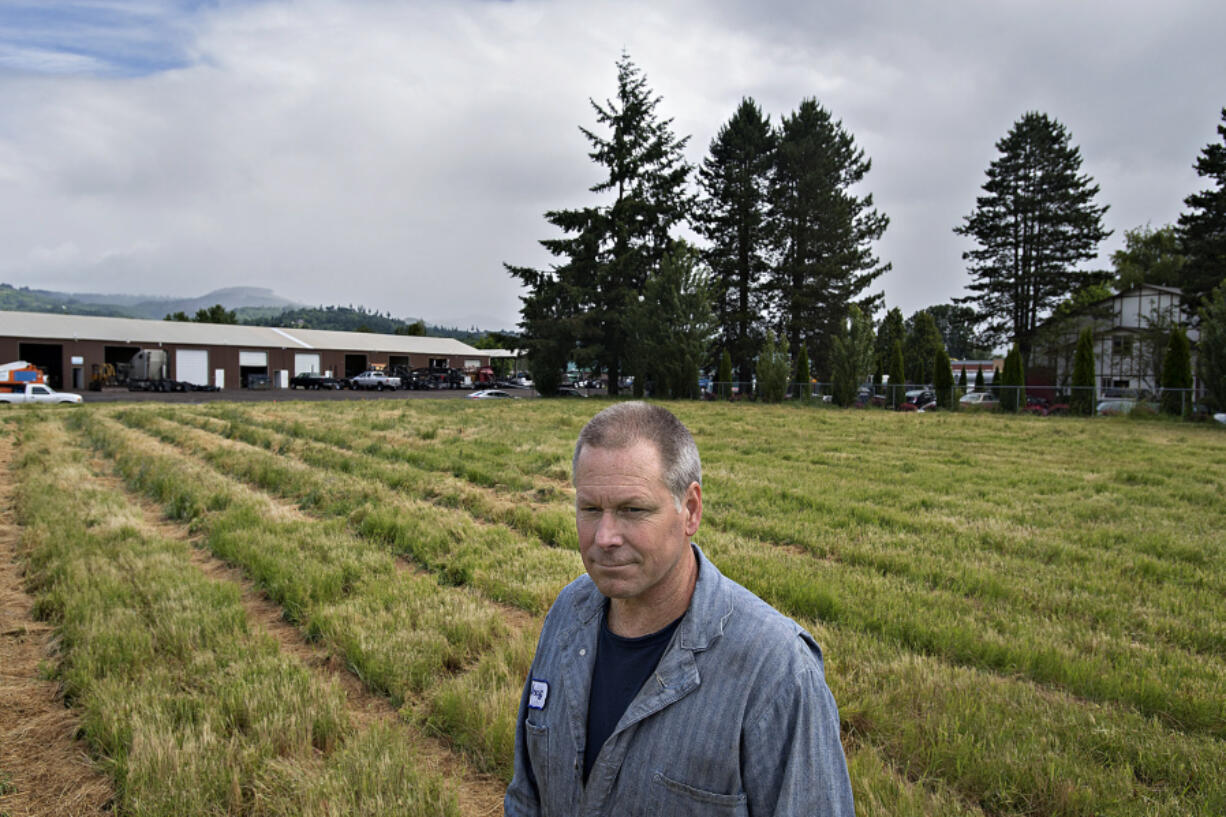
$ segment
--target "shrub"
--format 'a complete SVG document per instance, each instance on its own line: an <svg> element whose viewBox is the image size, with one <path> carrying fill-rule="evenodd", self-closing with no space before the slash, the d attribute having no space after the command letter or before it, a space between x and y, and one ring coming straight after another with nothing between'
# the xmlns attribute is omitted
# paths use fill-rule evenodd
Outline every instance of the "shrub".
<svg viewBox="0 0 1226 817"><path fill-rule="evenodd" d="M786 394L790 368L787 339L778 338L773 331L769 331L758 360L756 372L758 397L765 402L781 402Z"/></svg>
<svg viewBox="0 0 1226 817"><path fill-rule="evenodd" d="M732 368L731 359L729 351L725 348L722 353L716 377L717 384L716 385L718 395L722 399L729 399L731 392Z"/></svg>
<svg viewBox="0 0 1226 817"><path fill-rule="evenodd" d="M1080 334L1076 348L1072 378L1072 393L1070 401L1070 411L1075 414L1088 415L1093 414L1095 402L1095 360L1093 346L1093 330L1088 326Z"/></svg>
<svg viewBox="0 0 1226 817"><path fill-rule="evenodd" d="M1191 397L1192 378L1189 343L1183 327L1175 327L1171 332L1163 365L1161 409L1164 413L1174 415L1190 413L1192 401Z"/></svg>
<svg viewBox="0 0 1226 817"><path fill-rule="evenodd" d="M938 406L945 409L953 408L953 397L954 381L949 357L945 349L941 347L935 352L934 368L934 384Z"/></svg>

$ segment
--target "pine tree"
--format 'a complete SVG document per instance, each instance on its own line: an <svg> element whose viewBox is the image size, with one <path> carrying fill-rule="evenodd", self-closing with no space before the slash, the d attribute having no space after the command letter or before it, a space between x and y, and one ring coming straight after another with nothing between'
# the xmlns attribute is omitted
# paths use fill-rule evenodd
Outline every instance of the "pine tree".
<svg viewBox="0 0 1226 817"><path fill-rule="evenodd" d="M1194 401L1190 391L1192 387L1192 375L1189 342L1183 327L1175 327L1171 333L1163 365L1161 409L1164 413L1175 415L1188 414Z"/></svg>
<svg viewBox="0 0 1226 817"><path fill-rule="evenodd" d="M1212 179L1214 186L1189 196L1183 201L1190 211L1179 215L1178 232L1186 259L1181 275L1185 296L1195 308L1204 304L1213 290L1226 280L1226 106L1221 113L1222 122L1216 129L1223 142L1205 145L1195 165L1198 176Z"/></svg>
<svg viewBox="0 0 1226 817"><path fill-rule="evenodd" d="M1086 327L1079 335L1075 353L1072 377L1072 394L1069 403L1071 413L1091 416L1095 406L1095 362L1093 332L1092 327Z"/></svg>
<svg viewBox="0 0 1226 817"><path fill-rule="evenodd" d="M955 301L975 304L977 321L985 322L990 342L1009 336L1018 346L1024 362L1028 360L1036 329L1051 309L1082 287L1097 282L1104 276L1078 271L1075 266L1096 256L1098 243L1110 234L1101 224L1107 207L1093 204L1099 188L1088 175L1080 174L1082 159L1065 126L1043 114L1032 112L1025 114L996 146L1001 155L991 163L975 209L953 232L973 239L979 246L962 254L970 263L972 295Z"/></svg>
<svg viewBox="0 0 1226 817"><path fill-rule="evenodd" d="M983 392L985 389L985 381L982 364L979 364L977 368L977 372L974 383L974 388L975 392Z"/></svg>
<svg viewBox="0 0 1226 817"><path fill-rule="evenodd" d="M961 393L965 393L968 386L968 380L965 365L961 369L958 381L958 387Z"/></svg>
<svg viewBox="0 0 1226 817"><path fill-rule="evenodd" d="M704 196L699 201L696 229L711 244L704 254L715 280L715 305L720 347L729 351L737 363L740 380L749 381L752 371L752 362L762 338L761 284L769 267L770 244L767 217L767 196L777 136L753 99L745 98L729 121L720 128L698 172L698 182Z"/></svg>
<svg viewBox="0 0 1226 817"><path fill-rule="evenodd" d="M874 209L871 194L860 197L851 191L863 182L872 165L849 133L815 99L805 99L795 113L782 120L770 193L772 230L778 262L768 283L788 341L794 349L804 336L810 345L811 357L819 371L829 371L830 342L837 333L848 304L855 302L871 315L882 296L863 294L873 281L890 267L873 256L871 244L885 232L889 219Z"/></svg>
<svg viewBox="0 0 1226 817"><path fill-rule="evenodd" d="M609 128L608 137L580 127L591 146L590 157L608 173L605 179L591 188L591 192L611 196L613 200L600 206L546 212L545 219L566 234L565 238L541 240L542 246L563 262L547 270L504 265L509 273L526 285L520 326L531 357L544 366L572 358L587 367L606 371L611 395L617 395L619 379L631 355L635 339L626 328L642 290L675 243L672 233L689 217L693 202L685 187L691 169L682 156L688 137L677 139L671 129L672 120L661 120L656 111L660 98L652 95L645 78L625 53L617 62L617 97L604 105L591 101L599 125ZM643 381L636 377L637 390Z"/></svg>

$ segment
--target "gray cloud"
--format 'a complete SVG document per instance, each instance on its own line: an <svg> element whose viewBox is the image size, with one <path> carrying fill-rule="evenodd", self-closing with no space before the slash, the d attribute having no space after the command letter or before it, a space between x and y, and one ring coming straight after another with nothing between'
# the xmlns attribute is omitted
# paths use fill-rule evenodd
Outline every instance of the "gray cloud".
<svg viewBox="0 0 1226 817"><path fill-rule="evenodd" d="M586 189L600 179L577 127L595 123L587 98L605 99L614 91L614 61L624 47L648 77L696 163L742 96L754 96L775 121L813 95L845 122L874 163L865 185L892 223L877 252L895 268L880 281L888 302L908 312L959 294L966 279L953 227L970 211L997 141L1024 111L1042 109L1068 126L1102 192L1116 236L1103 244L1102 266L1127 227L1175 220L1184 196L1202 186L1190 167L1201 147L1215 137L1226 60L1216 42L1226 17L1218 2L1183 2L1158 9L1138 3L868 3L849 8L810 3L479 3L302 1L170 6L121 2L119 27L92 18L60 49L45 32L21 42L22 19L0 23L0 281L56 288L195 294L222 285L259 284L309 303L354 303L431 320L513 325L519 293L501 263L548 264L536 241L551 235L543 211L595 202ZM169 44L149 53L156 31L170 31Z"/></svg>

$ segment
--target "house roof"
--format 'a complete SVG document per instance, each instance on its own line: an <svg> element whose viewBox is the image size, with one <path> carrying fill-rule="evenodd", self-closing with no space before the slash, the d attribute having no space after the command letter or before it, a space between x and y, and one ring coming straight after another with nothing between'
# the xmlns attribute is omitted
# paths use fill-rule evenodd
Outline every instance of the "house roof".
<svg viewBox="0 0 1226 817"><path fill-rule="evenodd" d="M237 346L263 348L315 349L403 354L484 356L482 352L456 339L337 331L86 316L46 313L0 311L0 336L30 338L87 340L121 343L166 343L182 345Z"/></svg>

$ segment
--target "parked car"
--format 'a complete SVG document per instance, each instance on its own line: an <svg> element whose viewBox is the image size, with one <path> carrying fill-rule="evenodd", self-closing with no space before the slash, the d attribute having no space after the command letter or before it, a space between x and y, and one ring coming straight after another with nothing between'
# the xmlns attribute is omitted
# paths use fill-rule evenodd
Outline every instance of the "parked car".
<svg viewBox="0 0 1226 817"><path fill-rule="evenodd" d="M974 392L967 394L960 398L959 403L961 408L970 409L993 409L999 407L1000 402L998 398L990 392Z"/></svg>
<svg viewBox="0 0 1226 817"><path fill-rule="evenodd" d="M326 389L336 390L344 387L342 381L332 377L312 372L303 372L293 377L289 383L291 389L301 388L313 390Z"/></svg>
<svg viewBox="0 0 1226 817"><path fill-rule="evenodd" d="M1221 413L1215 413L1212 418L1217 422L1224 424L1226 424L1226 412Z"/></svg>
<svg viewBox="0 0 1226 817"><path fill-rule="evenodd" d="M1102 416L1111 416L1126 415L1131 413L1138 408L1155 413L1159 410L1159 403L1151 401L1141 401L1130 398L1117 398L1099 401L1096 407L1096 414Z"/></svg>
<svg viewBox="0 0 1226 817"><path fill-rule="evenodd" d="M382 390L389 389L394 390L400 388L401 383L400 378L390 376L380 370L369 370L349 379L349 387L353 389Z"/></svg>
<svg viewBox="0 0 1226 817"><path fill-rule="evenodd" d="M556 397L566 397L585 398L588 396L576 388L569 386L563 386L558 388Z"/></svg>
<svg viewBox="0 0 1226 817"><path fill-rule="evenodd" d="M921 411L930 410L936 406L936 396L933 391L926 389L920 389L916 390L911 390L906 392L904 401L899 407L899 411Z"/></svg>
<svg viewBox="0 0 1226 817"><path fill-rule="evenodd" d="M493 389L475 391L467 396L471 399L517 399L505 391Z"/></svg>
<svg viewBox="0 0 1226 817"><path fill-rule="evenodd" d="M0 404L79 404L83 402L83 398L78 394L59 392L44 384L38 383L5 384L0 390Z"/></svg>

